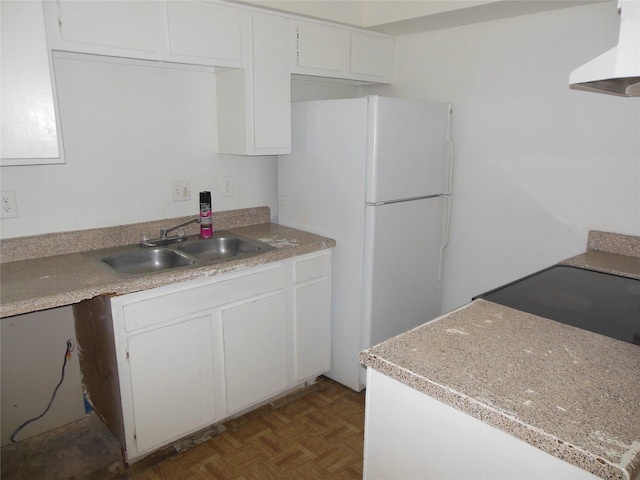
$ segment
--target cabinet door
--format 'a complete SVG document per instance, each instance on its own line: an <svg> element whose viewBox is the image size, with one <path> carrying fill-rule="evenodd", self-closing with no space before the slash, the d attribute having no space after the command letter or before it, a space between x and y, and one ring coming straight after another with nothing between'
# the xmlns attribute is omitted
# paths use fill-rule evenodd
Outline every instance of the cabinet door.
<svg viewBox="0 0 640 480"><path fill-rule="evenodd" d="M336 73L348 71L349 47L349 30L322 25L300 22L297 26L297 56L296 63L299 73L307 73L312 74L314 70L319 73L323 71Z"/></svg>
<svg viewBox="0 0 640 480"><path fill-rule="evenodd" d="M151 58L159 50L157 40L158 9L163 8L160 2L136 1L103 1L70 1L50 2L49 8L52 16L57 17L57 29L50 36L53 41L52 48L59 48L74 51L112 55L134 56L136 58ZM133 52L144 52L137 55Z"/></svg>
<svg viewBox="0 0 640 480"><path fill-rule="evenodd" d="M238 10L229 9L205 2L168 1L167 12L169 36L169 49L171 56L191 59L192 63L219 66L242 66L244 57L245 15Z"/></svg>
<svg viewBox="0 0 640 480"><path fill-rule="evenodd" d="M291 153L291 84L288 51L289 42L288 31L288 21L277 16L256 14L252 16L251 35L251 53L245 69L227 69L216 74L217 104L218 153L240 155L271 155Z"/></svg>
<svg viewBox="0 0 640 480"><path fill-rule="evenodd" d="M3 0L0 4L1 25L0 29L1 61L0 92L1 115L0 119L1 125L0 154L2 165L17 165L55 163L63 163L60 147L57 123L54 92L45 32L44 14L42 2L8 1Z"/></svg>
<svg viewBox="0 0 640 480"><path fill-rule="evenodd" d="M357 30L344 27L302 22L296 22L293 29L295 46L293 50L295 56L292 63L292 72L305 75L328 77L350 80L359 80L378 83L390 83L392 79L395 42L393 38L380 34L373 34L361 33Z"/></svg>
<svg viewBox="0 0 640 480"><path fill-rule="evenodd" d="M288 367L287 328L284 292L281 291L265 297L222 309L222 322L224 346L224 364L228 413L233 413L274 395L286 389L288 381Z"/></svg>
<svg viewBox="0 0 640 480"><path fill-rule="evenodd" d="M351 40L350 72L354 74L379 77L380 81L385 81L390 83L393 75L394 57L394 52L395 42L393 38L351 33Z"/></svg>
<svg viewBox="0 0 640 480"><path fill-rule="evenodd" d="M216 421L216 411L214 398L214 351L211 315L204 314L175 324L130 336L128 343L136 443L138 453L160 446Z"/></svg>
<svg viewBox="0 0 640 480"><path fill-rule="evenodd" d="M289 68L288 45L288 20L279 17L263 15L254 15L252 28L253 32L252 40L253 46L252 56L253 72L253 103L253 142L254 152L248 153L267 154L285 154L291 152L291 80Z"/></svg>
<svg viewBox="0 0 640 480"><path fill-rule="evenodd" d="M331 251L325 251L319 254L313 254L301 259L294 261L294 315L296 355L296 381L301 382L316 377L330 369L331 345Z"/></svg>
<svg viewBox="0 0 640 480"><path fill-rule="evenodd" d="M316 377L330 369L331 345L330 329L331 319L331 287L329 278L304 285L295 287L296 345L296 381L302 381Z"/></svg>

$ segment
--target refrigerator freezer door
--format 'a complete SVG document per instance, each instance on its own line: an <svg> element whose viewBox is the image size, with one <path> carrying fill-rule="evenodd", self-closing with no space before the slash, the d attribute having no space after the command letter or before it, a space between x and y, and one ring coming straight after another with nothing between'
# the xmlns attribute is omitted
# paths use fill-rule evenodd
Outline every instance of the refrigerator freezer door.
<svg viewBox="0 0 640 480"><path fill-rule="evenodd" d="M448 171L448 131L449 103L434 103L374 96L368 96L368 125L366 187L366 202L371 203L427 196L447 193Z"/></svg>
<svg viewBox="0 0 640 480"><path fill-rule="evenodd" d="M441 285L438 277L440 254L441 235L446 198L438 197L414 201L366 207L365 218L365 257L363 314L371 319L369 328L363 330L363 349L416 327L441 315Z"/></svg>

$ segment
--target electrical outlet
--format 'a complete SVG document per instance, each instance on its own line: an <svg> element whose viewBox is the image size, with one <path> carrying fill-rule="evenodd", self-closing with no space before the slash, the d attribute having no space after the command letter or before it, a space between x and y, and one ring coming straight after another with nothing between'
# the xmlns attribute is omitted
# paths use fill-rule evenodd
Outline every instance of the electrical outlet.
<svg viewBox="0 0 640 480"><path fill-rule="evenodd" d="M16 197L15 191L1 191L1 200L0 204L1 208L0 213L0 218L14 218L18 216L17 212L17 208Z"/></svg>
<svg viewBox="0 0 640 480"><path fill-rule="evenodd" d="M232 197L233 195L233 178L230 176L223 176L225 177L221 177L221 197Z"/></svg>
<svg viewBox="0 0 640 480"><path fill-rule="evenodd" d="M179 181L174 181L172 184L172 198L173 202L183 201L187 201L191 199L190 181L186 180Z"/></svg>

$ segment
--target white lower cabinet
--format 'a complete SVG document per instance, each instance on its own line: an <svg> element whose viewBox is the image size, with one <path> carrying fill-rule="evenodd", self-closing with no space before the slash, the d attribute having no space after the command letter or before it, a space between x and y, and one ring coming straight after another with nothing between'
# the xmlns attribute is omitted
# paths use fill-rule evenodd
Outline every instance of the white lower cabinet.
<svg viewBox="0 0 640 480"><path fill-rule="evenodd" d="M375 370L367 368L364 450L364 479L429 479L522 480L597 480L596 476L537 448L516 437Z"/></svg>
<svg viewBox="0 0 640 480"><path fill-rule="evenodd" d="M222 326L224 342L224 361L226 396L228 413L238 412L258 402L269 398L285 390L288 385L288 366L289 362L284 293L281 291L272 295L233 306L222 310Z"/></svg>
<svg viewBox="0 0 640 480"><path fill-rule="evenodd" d="M294 304L296 360L296 380L300 382L330 370L331 344L331 284L330 280L331 268L331 256L322 254L296 261L294 272L295 284L293 288L294 292Z"/></svg>
<svg viewBox="0 0 640 480"><path fill-rule="evenodd" d="M129 337L128 344L131 391L136 449L142 453L216 421L215 376L214 369L212 316L204 314L167 326Z"/></svg>
<svg viewBox="0 0 640 480"><path fill-rule="evenodd" d="M85 385L95 409L121 443L128 463L133 463L148 454L181 438L300 386L328 370L330 357L331 250L317 252L217 276L197 279L116 297L97 297L74 306L77 335L81 353L80 361Z"/></svg>

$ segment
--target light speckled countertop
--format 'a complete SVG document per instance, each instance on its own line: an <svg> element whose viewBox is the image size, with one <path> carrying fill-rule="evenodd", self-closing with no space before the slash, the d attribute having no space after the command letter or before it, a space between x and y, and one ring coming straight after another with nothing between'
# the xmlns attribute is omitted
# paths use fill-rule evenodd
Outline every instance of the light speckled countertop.
<svg viewBox="0 0 640 480"><path fill-rule="evenodd" d="M635 479L640 473L640 347L519 311L480 299L441 317L362 352L360 357L363 364L529 443L538 448L603 478L618 479ZM591 231L587 252L561 263L640 279L640 259L636 254L640 239ZM617 249L620 243L633 248Z"/></svg>
<svg viewBox="0 0 640 480"><path fill-rule="evenodd" d="M3 255L26 259L4 262L0 266L1 283L0 298L0 318L72 304L103 294L124 294L196 278L221 274L238 269L272 262L336 246L334 240L269 222L269 210L266 206L257 208L226 212L213 220L217 230L224 229L255 239L276 247L276 249L252 257L197 267L186 267L138 277L123 278L115 272L80 253L62 253L34 258L30 250L47 251L52 252L55 247L88 251L87 244L96 249L137 242L140 234L140 226L118 227L94 232L90 231L55 234L47 238L38 239L10 240L6 244L14 244L10 251L4 245ZM168 226L178 223L184 219L174 219L169 221L153 222L151 231L155 231L156 224ZM44 244L52 238L52 246L48 250ZM198 226L194 225L187 233L196 233Z"/></svg>

